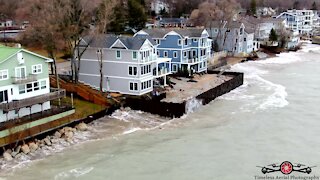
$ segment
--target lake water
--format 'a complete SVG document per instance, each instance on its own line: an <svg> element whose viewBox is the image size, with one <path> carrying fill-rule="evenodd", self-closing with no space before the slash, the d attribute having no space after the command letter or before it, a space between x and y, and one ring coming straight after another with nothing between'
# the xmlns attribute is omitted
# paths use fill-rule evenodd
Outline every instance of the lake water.
<svg viewBox="0 0 320 180"><path fill-rule="evenodd" d="M261 61L234 65L231 70L245 72L245 81L243 86L190 113L182 118L170 120L140 112L132 111L118 111L112 116L97 121L92 124L92 132L87 132L78 135L78 144L69 146L64 144L44 152L49 155L39 158L39 154L32 158L28 158L15 165L2 165L1 175L3 179L19 179L23 180L34 179L65 179L98 180L102 179L119 180L125 179L130 180L240 180L254 179L255 175L264 176L258 166L264 166L285 161L313 166L311 175L320 176L320 46L308 44L304 49L298 52L283 53L277 57ZM282 175L277 172L269 175Z"/></svg>

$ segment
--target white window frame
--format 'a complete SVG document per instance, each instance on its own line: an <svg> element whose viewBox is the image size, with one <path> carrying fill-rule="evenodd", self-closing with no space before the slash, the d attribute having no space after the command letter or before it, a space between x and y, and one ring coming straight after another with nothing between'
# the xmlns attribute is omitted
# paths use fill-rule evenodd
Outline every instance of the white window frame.
<svg viewBox="0 0 320 180"><path fill-rule="evenodd" d="M21 74L21 70L20 70L20 74L18 76L18 69L24 69L25 69L25 78L24 79L28 78L27 77L27 70L26 66L22 66L20 67L15 67L15 77L18 78L22 79Z"/></svg>
<svg viewBox="0 0 320 180"><path fill-rule="evenodd" d="M164 51L163 54L164 52L164 56L163 57L167 58L169 54L168 51Z"/></svg>
<svg viewBox="0 0 320 180"><path fill-rule="evenodd" d="M43 70L42 65L43 64L35 64L37 65L32 65L32 74L41 74L42 72L42 68Z"/></svg>
<svg viewBox="0 0 320 180"><path fill-rule="evenodd" d="M129 91L134 92L140 91L139 90L138 83L137 82L129 81ZM133 90L130 89L130 88L131 82L133 86ZM135 87L137 87L137 88L135 91Z"/></svg>
<svg viewBox="0 0 320 180"><path fill-rule="evenodd" d="M41 82L40 80L40 90L46 89L47 88L47 84L46 80L42 80Z"/></svg>
<svg viewBox="0 0 320 180"><path fill-rule="evenodd" d="M132 54L132 58L133 60L137 60L138 58L138 52L137 51L133 51ZM134 54L136 54L136 57L134 57Z"/></svg>
<svg viewBox="0 0 320 180"><path fill-rule="evenodd" d="M121 51L120 50L116 50L116 59L121 59ZM118 51L119 53L120 56L118 58Z"/></svg>
<svg viewBox="0 0 320 180"><path fill-rule="evenodd" d="M26 86L24 83L23 85L19 85L18 88L19 90L19 94L25 94L26 92ZM22 91L23 89L23 93ZM24 88L21 88L22 87Z"/></svg>
<svg viewBox="0 0 320 180"><path fill-rule="evenodd" d="M131 76L137 76L138 72L138 70L137 66L128 66L128 75ZM132 70L132 74L130 74L130 67ZM136 70L136 71L135 72L135 70Z"/></svg>
<svg viewBox="0 0 320 180"><path fill-rule="evenodd" d="M182 40L180 39L178 39L178 46L181 46L182 44Z"/></svg>
<svg viewBox="0 0 320 180"><path fill-rule="evenodd" d="M188 51L183 51L184 58L186 58L188 53L186 52Z"/></svg>
<svg viewBox="0 0 320 180"><path fill-rule="evenodd" d="M173 53L173 58L177 58L178 57L178 53L179 52L175 51Z"/></svg>
<svg viewBox="0 0 320 180"><path fill-rule="evenodd" d="M0 81L9 79L9 74L8 69L4 70L0 70ZM6 78L3 77L6 75Z"/></svg>
<svg viewBox="0 0 320 180"><path fill-rule="evenodd" d="M198 41L195 37L193 40L194 42L198 42Z"/></svg>

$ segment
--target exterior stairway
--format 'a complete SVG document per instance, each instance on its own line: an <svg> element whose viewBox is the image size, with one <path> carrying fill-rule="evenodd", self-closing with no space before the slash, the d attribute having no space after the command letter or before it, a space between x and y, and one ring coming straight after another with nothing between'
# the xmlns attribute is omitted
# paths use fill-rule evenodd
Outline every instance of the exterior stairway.
<svg viewBox="0 0 320 180"><path fill-rule="evenodd" d="M60 88L64 89L68 92L66 93L71 93L75 94L79 96L85 100L96 104L105 106L109 107L110 105L107 98L104 94L97 90L93 89L89 86L79 82L78 84L75 84L71 82L68 82L60 78L59 80ZM50 76L50 86L52 87L56 87L56 79L54 76Z"/></svg>

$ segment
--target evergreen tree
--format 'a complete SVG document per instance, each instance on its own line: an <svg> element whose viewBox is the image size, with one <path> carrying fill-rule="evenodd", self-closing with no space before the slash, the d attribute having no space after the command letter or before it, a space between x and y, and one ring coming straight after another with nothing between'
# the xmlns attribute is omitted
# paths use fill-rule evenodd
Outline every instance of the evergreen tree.
<svg viewBox="0 0 320 180"><path fill-rule="evenodd" d="M275 30L272 28L270 32L269 39L270 41L274 42L278 40L278 36Z"/></svg>
<svg viewBox="0 0 320 180"><path fill-rule="evenodd" d="M140 4L139 0L128 0L128 25L132 28L137 29L135 30L140 30L144 28L147 21L147 16L145 12L145 10L142 4Z"/></svg>
<svg viewBox="0 0 320 180"><path fill-rule="evenodd" d="M300 5L298 0L295 0L293 5L293 9L299 9L299 5Z"/></svg>
<svg viewBox="0 0 320 180"><path fill-rule="evenodd" d="M312 5L311 11L312 10L316 10L314 11L318 10L316 2L314 1Z"/></svg>
<svg viewBox="0 0 320 180"><path fill-rule="evenodd" d="M114 9L114 13L113 18L110 24L109 29L110 32L115 32L113 33L119 34L123 32L124 32L127 21L126 14L126 9L122 3L118 3L116 7Z"/></svg>
<svg viewBox="0 0 320 180"><path fill-rule="evenodd" d="M250 7L250 15L256 15L256 6L257 8L256 0L251 0Z"/></svg>

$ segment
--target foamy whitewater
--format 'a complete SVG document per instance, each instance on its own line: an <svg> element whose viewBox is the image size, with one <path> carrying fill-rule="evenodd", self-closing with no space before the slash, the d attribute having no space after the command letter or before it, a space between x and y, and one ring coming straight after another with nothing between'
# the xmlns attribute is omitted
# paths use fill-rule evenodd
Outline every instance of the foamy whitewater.
<svg viewBox="0 0 320 180"><path fill-rule="evenodd" d="M320 99L320 46L308 44L300 52L283 53L276 57L261 61L242 63L232 67L232 71L240 71L245 73L245 80L244 85L203 107L199 101L192 99L188 102L188 114L182 118L168 119L142 112L129 110L117 111L112 115L96 121L89 125L90 130L86 132L77 132L74 142L68 143L63 140L48 148L10 163L1 161L0 179L19 179L23 180L44 179L67 180L76 179L145 180L247 180L254 179L258 175L263 176L260 166L289 161L317 167L312 168L312 175L320 176L320 115L319 111ZM281 175L279 172L271 175Z"/></svg>

